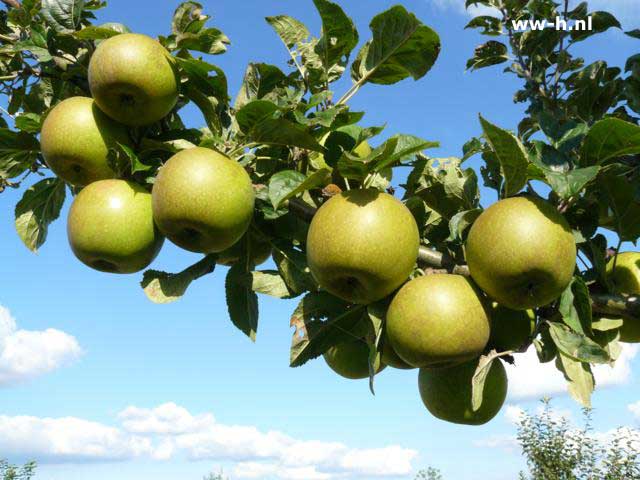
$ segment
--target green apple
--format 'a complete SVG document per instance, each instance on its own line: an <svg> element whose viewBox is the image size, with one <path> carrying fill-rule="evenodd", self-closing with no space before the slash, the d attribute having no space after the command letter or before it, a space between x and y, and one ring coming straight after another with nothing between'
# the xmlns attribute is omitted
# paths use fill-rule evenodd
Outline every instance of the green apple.
<svg viewBox="0 0 640 480"><path fill-rule="evenodd" d="M617 254L616 267L614 272L614 259L610 260L607 265L607 276L616 292L631 295L640 295L640 252L624 252ZM640 343L640 320L630 317L623 318L624 323L620 330L620 340L627 343Z"/></svg>
<svg viewBox="0 0 640 480"><path fill-rule="evenodd" d="M112 178L116 176L109 163L108 156L110 148L114 148L118 142L127 145L130 141L126 127L109 118L97 107L92 99L87 97L71 97L57 104L48 114L43 124L40 139L42 152L47 164L55 174L71 185L82 186L100 180Z"/></svg>
<svg viewBox="0 0 640 480"><path fill-rule="evenodd" d="M383 364L397 369L407 370L417 368L410 365L400 358L393 348L387 338L383 345L381 357Z"/></svg>
<svg viewBox="0 0 640 480"><path fill-rule="evenodd" d="M387 313L386 335L395 351L404 362L415 367L440 366L465 362L477 357L485 350L490 334L490 325L488 315L482 298L470 279L460 275L444 274L433 274L415 278L403 286L393 299Z"/></svg>
<svg viewBox="0 0 640 480"><path fill-rule="evenodd" d="M75 197L68 216L67 230L69 242L72 250L78 259L88 266L97 270L112 273L134 273L146 268L154 259L160 251L164 239L155 227L153 220L151 194L139 185L122 180L100 180L87 186Z"/></svg>
<svg viewBox="0 0 640 480"><path fill-rule="evenodd" d="M238 262L243 257L243 242L250 241L250 260L254 267L262 264L268 260L272 253L272 248L270 243L255 236L247 233L242 239L229 248L218 254L217 263L221 265L230 266Z"/></svg>
<svg viewBox="0 0 640 480"><path fill-rule="evenodd" d="M151 124L168 115L177 103L179 92L179 80L174 69L173 60L165 48L157 41L145 35L128 33L112 37L100 43L90 61L88 75L91 93L99 107L109 116L124 124L131 126L143 126Z"/></svg>
<svg viewBox="0 0 640 480"><path fill-rule="evenodd" d="M466 259L473 279L482 289L501 305L516 310L525 310L546 305L558 298L572 280L576 262L576 244L570 228L563 216L549 203L539 198L520 196L499 201L483 212L470 229L466 245Z"/></svg>
<svg viewBox="0 0 640 480"><path fill-rule="evenodd" d="M404 204L392 196L373 189L359 189L344 192L333 197L322 205L312 220L307 237L307 257L309 268L320 286L335 296L356 304L368 304L384 298L403 284L412 272L417 259L419 244L419 233L414 217Z"/></svg>
<svg viewBox="0 0 640 480"><path fill-rule="evenodd" d="M324 359L331 369L343 377L350 379L363 379L369 377L369 355L370 349L367 343L363 340L356 340L347 342L340 343L328 349L324 354ZM379 357L375 366L376 373L378 373L386 367L380 362Z"/></svg>
<svg viewBox="0 0 640 480"><path fill-rule="evenodd" d="M419 373L419 390L423 402L431 414L440 419L457 424L472 425L484 425L497 415L502 407L506 398L508 385L507 375L501 360L494 360L486 377L481 405L478 411L473 412L472 403L472 379L478 365L478 359L460 365L443 368L422 368Z"/></svg>
<svg viewBox="0 0 640 480"><path fill-rule="evenodd" d="M536 325L536 316L533 310L518 311L509 309L493 302L490 314L490 318L491 332L489 342L489 347L495 349L499 352L512 351L517 351L530 340L535 331Z"/></svg>
<svg viewBox="0 0 640 480"><path fill-rule="evenodd" d="M152 192L154 217L160 231L175 244L189 251L204 253L214 253L221 252L233 246L247 231L253 216L255 196L251 180L244 168L226 156L211 149L197 147L180 151L168 160L158 173Z"/></svg>

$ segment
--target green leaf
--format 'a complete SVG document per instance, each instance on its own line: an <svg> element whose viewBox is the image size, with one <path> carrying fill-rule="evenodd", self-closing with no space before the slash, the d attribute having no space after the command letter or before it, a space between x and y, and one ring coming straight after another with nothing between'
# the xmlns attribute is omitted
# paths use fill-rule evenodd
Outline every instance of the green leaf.
<svg viewBox="0 0 640 480"><path fill-rule="evenodd" d="M607 118L596 123L587 134L582 147L581 160L581 165L596 165L603 164L618 157L626 155L640 154L640 126L615 118Z"/></svg>
<svg viewBox="0 0 640 480"><path fill-rule="evenodd" d="M278 67L263 63L250 63L246 70L241 89L236 99L235 106L237 111L253 100L258 100L263 98L285 83L287 78L283 72Z"/></svg>
<svg viewBox="0 0 640 480"><path fill-rule="evenodd" d="M221 31L215 28L208 28L196 33L183 33L177 36L176 41L176 47L180 49L191 50L213 55L218 55L226 52L231 40Z"/></svg>
<svg viewBox="0 0 640 480"><path fill-rule="evenodd" d="M284 172L280 172L274 175L271 180L269 186L270 190L268 195L273 203L275 198L278 203L273 205L275 209L279 208L283 202L299 195L305 192L325 185L330 178L331 171L327 168L322 168L305 177L301 182L293 181L281 186L278 193L271 194L271 181L279 175Z"/></svg>
<svg viewBox="0 0 640 480"><path fill-rule="evenodd" d="M440 41L438 34L430 28L422 24L414 15L410 13L402 6L395 6L373 18L370 25L374 38L363 46L352 66L352 77L355 82L361 85L367 82L386 85L396 83L406 78L411 77L417 80L423 77L431 68L437 59L441 48Z"/></svg>
<svg viewBox="0 0 640 480"><path fill-rule="evenodd" d="M187 77L187 81L183 83L183 91L188 98L196 104L203 114L208 126L212 132L219 132L221 128L220 111L227 105L228 99L228 88L226 76L220 68L204 61L191 58L186 59L178 57L174 57L183 74ZM213 72L214 76L209 74Z"/></svg>
<svg viewBox="0 0 640 480"><path fill-rule="evenodd" d="M236 120L238 123L239 127L243 132L248 133L262 121L270 118L274 118L280 110L278 106L271 101L261 100L254 100L244 105L236 114Z"/></svg>
<svg viewBox="0 0 640 480"><path fill-rule="evenodd" d="M212 64L198 59L174 57L180 68L187 77L189 83L191 83L200 90L203 95L216 98L222 103L226 102L228 98L228 86L226 76L223 70ZM214 76L210 75L213 71Z"/></svg>
<svg viewBox="0 0 640 480"><path fill-rule="evenodd" d="M517 194L526 185L528 161L524 148L518 139L513 134L490 123L480 116L480 120L484 133L486 139L500 164L502 173L505 181L504 192L507 197Z"/></svg>
<svg viewBox="0 0 640 480"><path fill-rule="evenodd" d="M178 273L170 273L154 270L148 270L144 272L141 285L148 299L157 304L165 304L174 302L180 299L184 294L192 282L214 271L216 264L216 255L209 255L204 258L195 264Z"/></svg>
<svg viewBox="0 0 640 480"><path fill-rule="evenodd" d="M474 52L474 57L467 62L466 67L469 70L476 70L503 63L509 59L508 50L505 44L497 41L490 41L477 47Z"/></svg>
<svg viewBox="0 0 640 480"><path fill-rule="evenodd" d="M549 330L551 337L561 353L574 359L582 362L602 364L610 362L610 358L606 351L594 341L582 334L574 332L564 325L554 322L549 322Z"/></svg>
<svg viewBox="0 0 640 480"><path fill-rule="evenodd" d="M70 33L76 30L80 23L85 4L85 0L42 0L42 4L41 13L48 24L51 27L56 31L62 33Z"/></svg>
<svg viewBox="0 0 640 480"><path fill-rule="evenodd" d="M19 236L27 248L36 253L38 248L44 244L50 223L58 218L65 199L65 185L63 181L57 178L47 178L35 184L25 191L23 196L16 206L15 211L15 226Z"/></svg>
<svg viewBox="0 0 640 480"><path fill-rule="evenodd" d="M640 218L640 199L637 194L637 188L627 179L625 175L610 170L598 177L598 182L599 190L602 195L602 200L608 207L613 214L614 224L602 226L613 227L619 236L621 241L627 241L636 242L640 235L640 223L637 218Z"/></svg>
<svg viewBox="0 0 640 480"><path fill-rule="evenodd" d="M619 22L611 13L603 11L597 11L590 14L592 24L592 28L589 30L578 30L574 29L571 33L572 42L575 43L586 39L596 34L601 33L611 28L622 28Z"/></svg>
<svg viewBox="0 0 640 480"><path fill-rule="evenodd" d="M23 113L15 118L15 125L17 129L33 134L39 133L42 125L42 119L41 115L34 113Z"/></svg>
<svg viewBox="0 0 640 480"><path fill-rule="evenodd" d="M197 33L201 31L209 17L201 14L203 7L200 3L192 1L188 1L180 4L175 11L172 21L172 34L177 35L184 33Z"/></svg>
<svg viewBox="0 0 640 480"><path fill-rule="evenodd" d="M285 198L302 184L306 179L305 175L299 172L291 170L285 170L279 172L272 176L269 182L269 190L268 195L274 209L278 209Z"/></svg>
<svg viewBox="0 0 640 480"><path fill-rule="evenodd" d="M560 352L556 360L556 366L564 375L568 383L568 390L571 396L585 408L591 408L591 396L595 388L595 380L589 364L577 360Z"/></svg>
<svg viewBox="0 0 640 480"><path fill-rule="evenodd" d="M20 52L27 51L33 54L38 60L38 61L43 63L51 61L53 57L49 51L46 46L40 46L36 44L30 40L26 40L15 43L11 49L17 53Z"/></svg>
<svg viewBox="0 0 640 480"><path fill-rule="evenodd" d="M286 244L282 242L273 242L273 259L277 267L280 274L285 281L289 290L292 292L293 296L297 296L306 291L312 290L316 290L317 286L307 265L305 253L296 249L290 244Z"/></svg>
<svg viewBox="0 0 640 480"><path fill-rule="evenodd" d="M288 49L292 49L297 44L301 43L310 37L310 32L304 24L296 19L286 15L279 15L277 16L266 17L266 21L272 26Z"/></svg>
<svg viewBox="0 0 640 480"><path fill-rule="evenodd" d="M450 236L447 241L462 241L464 238L464 233L475 221L479 217L483 210L479 208L468 210L459 213L452 217L449 223Z"/></svg>
<svg viewBox="0 0 640 480"><path fill-rule="evenodd" d="M592 323L592 327L594 331L604 332L618 329L623 326L624 322L623 318L609 318L601 317L596 320Z"/></svg>
<svg viewBox="0 0 640 480"><path fill-rule="evenodd" d="M16 132L5 128L0 130L0 177L7 178L14 178L20 175L36 161L40 150L40 145L37 139L32 135L25 132Z"/></svg>
<svg viewBox="0 0 640 480"><path fill-rule="evenodd" d="M247 286L243 279L249 272L246 263L241 261L232 266L228 272L225 283L226 297L229 314L233 324L255 342L258 325L258 316L259 316L257 295L251 288Z"/></svg>
<svg viewBox="0 0 640 480"><path fill-rule="evenodd" d="M125 33L129 33L130 29L123 24L115 23L106 23L99 26L88 26L74 33L75 37L82 40L101 40L106 39Z"/></svg>
<svg viewBox="0 0 640 480"><path fill-rule="evenodd" d="M600 166L593 166L591 167L581 168L570 170L566 172L555 172L551 170L545 170L544 174L547 182L554 192L562 199L568 199L576 196L581 193L586 186L597 177L600 170Z"/></svg>
<svg viewBox="0 0 640 480"><path fill-rule="evenodd" d="M484 355L480 357L478 365L472 379L472 409L475 413L481 408L483 400L485 383L494 361L498 361L497 352L494 350L487 355Z"/></svg>
<svg viewBox="0 0 640 480"><path fill-rule="evenodd" d="M361 182L370 174L382 171L410 158L414 155L426 149L439 147L439 143L427 141L411 135L394 135L378 147L373 150L371 154L364 158L349 152L344 152L338 162L337 165L338 170L343 177L360 181Z"/></svg>
<svg viewBox="0 0 640 480"><path fill-rule="evenodd" d="M559 311L565 323L575 332L584 335L592 335L592 313L590 297L588 288L582 277L576 276L560 297Z"/></svg>
<svg viewBox="0 0 640 480"><path fill-rule="evenodd" d="M368 322L369 318L364 306L357 306L351 305L325 292L314 292L306 295L301 301L292 315L290 325L295 328L292 340L290 356L290 367L299 367L308 361L319 356L332 346L355 337L351 332L362 328L362 322Z"/></svg>
<svg viewBox="0 0 640 480"><path fill-rule="evenodd" d="M327 0L313 0L322 20L322 35L315 47L315 52L321 60L326 74L326 82L336 80L342 73L348 61L349 56L358 43L359 37L355 26L352 21L344 12L340 6Z"/></svg>
<svg viewBox="0 0 640 480"><path fill-rule="evenodd" d="M465 27L465 29L470 29L472 28L481 29L480 35L495 36L502 35L503 29L502 23L499 18L492 16L487 15L485 16L478 16L472 19Z"/></svg>
<svg viewBox="0 0 640 480"><path fill-rule="evenodd" d="M298 147L318 152L322 152L324 149L316 140L313 136L300 126L290 121L283 118L270 118L262 121L254 126L247 135L251 142L266 145L276 145L294 147Z"/></svg>
<svg viewBox="0 0 640 480"><path fill-rule="evenodd" d="M295 296L288 288L286 283L278 271L268 270L262 271L253 271L243 277L242 280L243 285L258 293L271 296L276 298L285 299L293 298Z"/></svg>
<svg viewBox="0 0 640 480"><path fill-rule="evenodd" d="M384 299L367 306L367 314L369 321L369 332L366 337L368 343L370 347L368 362L369 364L369 387L372 394L375 395L374 382L376 374L376 365L380 365L381 359L381 347L380 343L382 338L384 321L389 304L389 302Z"/></svg>
<svg viewBox="0 0 640 480"><path fill-rule="evenodd" d="M546 325L542 328L540 336L533 341L534 346L540 363L548 363L555 359L558 354L558 349L550 335L548 325Z"/></svg>

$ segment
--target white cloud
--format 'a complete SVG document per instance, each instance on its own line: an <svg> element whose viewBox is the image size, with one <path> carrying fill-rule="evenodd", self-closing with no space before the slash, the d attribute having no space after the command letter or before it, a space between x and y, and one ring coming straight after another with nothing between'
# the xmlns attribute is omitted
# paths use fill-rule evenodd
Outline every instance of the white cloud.
<svg viewBox="0 0 640 480"><path fill-rule="evenodd" d="M152 453L151 442L146 438L129 436L118 429L93 422L71 417L63 418L40 418L28 416L20 416L14 417L0 416L0 451L6 456L19 456L25 453L31 454L40 459L48 459L55 462L101 460L107 461L128 459Z"/></svg>
<svg viewBox="0 0 640 480"><path fill-rule="evenodd" d="M639 401L632 404L628 405L628 409L632 414L635 418L640 420L640 401Z"/></svg>
<svg viewBox="0 0 640 480"><path fill-rule="evenodd" d="M556 368L553 362L541 364L538 360L535 350L532 346L527 352L515 357L516 365L506 365L509 379L509 399L539 399L543 397L563 394L567 394L567 384L562 374ZM594 367L594 372L597 388L611 387L628 383L632 377L631 365L632 361L636 356L639 349L637 345L623 344L622 353L613 368L607 365L598 365Z"/></svg>
<svg viewBox="0 0 640 480"><path fill-rule="evenodd" d="M299 440L278 431L263 431L251 426L225 425L217 422L212 414L195 415L172 402L151 409L129 406L118 415L121 426L115 427L75 418L0 417L0 450L8 455L33 457L52 462L121 461L139 458L158 460L170 460L178 456L184 456L191 460L236 461L234 476L238 478L263 478L289 480L328 480L359 475L369 478L406 476L412 472L412 461L418 456L416 451L393 445L379 448L363 449L351 448L341 442L309 441Z"/></svg>
<svg viewBox="0 0 640 480"><path fill-rule="evenodd" d="M53 329L38 331L19 330L15 320L4 306L0 306L0 387L9 385L33 378L50 372L75 361L82 355L82 351L76 339L66 333Z"/></svg>
<svg viewBox="0 0 640 480"><path fill-rule="evenodd" d="M144 409L131 406L122 411L118 416L122 423L125 430L132 433L159 434L171 434L192 433L202 431L211 426L214 422L214 417L210 414L200 415L195 417L188 412L185 408L179 406L174 403L166 403L154 409Z"/></svg>

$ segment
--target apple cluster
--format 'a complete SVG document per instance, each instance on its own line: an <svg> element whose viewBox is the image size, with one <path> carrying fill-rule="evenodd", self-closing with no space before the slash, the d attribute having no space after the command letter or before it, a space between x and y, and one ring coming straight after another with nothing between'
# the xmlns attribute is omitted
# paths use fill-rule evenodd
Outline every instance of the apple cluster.
<svg viewBox="0 0 640 480"><path fill-rule="evenodd" d="M481 403L474 402L473 379L486 352L517 352L540 333L537 310L556 300L569 286L576 271L576 243L569 224L551 203L529 194L501 200L485 210L471 226L464 250L471 277L445 273L426 273L416 267L421 241L418 227L411 211L392 195L373 188L358 188L341 192L324 201L311 222L305 246L309 269L320 288L351 304L369 305L381 302L388 306L380 356L372 362L366 332L352 332L353 340L330 347L323 356L335 372L349 379L364 379L388 366L401 369L419 369L419 391L426 408L436 417L456 423L476 425L488 422L499 412L507 396L508 380L503 362L497 356L487 365ZM230 265L244 256L240 240L246 236L254 215L255 195L250 175L238 162L212 149L197 147L179 151L161 167L151 190L126 178L120 178L110 154L118 145L131 146L131 129L156 123L169 115L178 102L180 83L172 57L160 43L142 34L122 34L100 42L89 64L89 83L92 97L72 97L56 105L47 116L41 131L42 153L49 167L63 180L79 190L68 215L68 235L71 248L80 261L99 271L130 274L146 268L159 253L165 238L187 251L218 255L218 263ZM608 267L609 280L620 293L640 294L640 253L620 254ZM253 238L252 264L258 265L271 256L271 244ZM630 342L640 342L640 324L624 321L620 339ZM364 141L353 152L366 158L372 150Z"/></svg>
<svg viewBox="0 0 640 480"><path fill-rule="evenodd" d="M254 211L254 191L249 175L238 163L213 150L198 147L178 152L161 168L151 193L144 187L126 179L119 179L109 152L119 145L131 146L129 129L152 124L167 116L177 104L179 93L179 81L172 58L161 44L148 36L137 34L121 34L101 42L92 57L89 67L89 83L92 97L74 97L64 100L53 108L44 122L41 135L42 153L49 167L63 180L81 190L74 200L68 216L68 237L73 252L85 264L100 271L119 273L132 273L144 269L154 260L161 248L165 237L186 250L202 253L220 253L220 262L232 262L239 257L236 244L248 229Z"/></svg>
<svg viewBox="0 0 640 480"><path fill-rule="evenodd" d="M471 277L453 274L416 274L414 270L420 242L415 220L405 205L390 195L373 190L351 190L329 200L321 207L311 223L307 243L308 265L322 287L334 295L353 303L366 304L382 301L393 293L386 317L386 327L382 340L382 355L371 364L368 343L354 331L352 341L335 345L324 354L325 361L335 372L349 379L366 378L388 366L401 369L419 368L419 391L425 406L435 417L458 424L479 425L488 422L499 412L506 398L508 382L504 365L498 357L488 365L479 408L473 408L472 385L482 355L488 351L516 353L537 335L535 309L546 306L559 297L571 282L576 268L576 243L568 223L553 205L538 197L520 196L501 200L485 210L471 227L464 249ZM640 294L640 253L619 254L615 275L609 263L611 279L624 294ZM640 341L640 327L626 321L620 336L624 342Z"/></svg>

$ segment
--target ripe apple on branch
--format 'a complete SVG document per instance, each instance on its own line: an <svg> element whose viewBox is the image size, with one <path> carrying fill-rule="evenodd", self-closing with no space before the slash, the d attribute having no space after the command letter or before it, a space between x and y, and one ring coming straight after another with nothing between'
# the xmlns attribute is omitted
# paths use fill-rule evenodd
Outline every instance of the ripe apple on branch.
<svg viewBox="0 0 640 480"><path fill-rule="evenodd" d="M337 3L313 0L323 25L317 37L301 22L285 14L266 18L288 51L289 70L263 63L250 63L236 99L231 99L225 73L209 57L225 53L231 41L220 30L209 26L201 4L189 0L177 6L168 35L155 39L132 32L123 24L94 25L94 11L106 6L98 0L2 1L8 8L0 18L0 91L9 101L0 121L0 189L27 187L15 211L17 232L27 247L35 252L46 240L48 225L59 217L68 190L74 195L67 220L70 247L81 262L98 271L126 274L148 269L167 239L184 250L204 254L202 259L178 273L145 270L141 285L152 302L167 303L181 298L193 281L215 272L217 265L228 266L225 285L229 316L235 326L255 341L258 327L258 293L284 299L302 297L290 320L294 331L289 362L294 368L322 355L333 371L349 379L368 379L372 392L374 377L386 367L418 371L418 389L425 406L437 418L473 426L490 421L502 407L509 389L503 361L518 362L518 355L533 346L541 362L553 361L568 381L569 393L586 406L595 387L592 364L614 364L621 350L620 342L640 342L640 252L619 252L623 242L636 242L640 236L640 58L631 56L624 72L601 61L588 65L572 55L573 45L621 24L608 12L589 12L585 2L571 11L550 1L467 0L497 9L499 17L476 16L468 25L493 38L476 49L467 66L472 70L503 64L524 83L514 98L528 107L514 134L480 117L482 136L465 143L461 158L432 158L424 152L439 145L410 134L376 139L385 128L363 125L364 112L352 111L347 102L368 84L389 85L426 76L441 52L439 35L400 5L390 8L370 20L371 38L363 44L353 22ZM515 32L511 19L536 19L540 11L576 20L592 14L596 28L591 32ZM481 205L478 173L464 162L480 154L483 186L496 191L499 200L485 210ZM190 102L199 108L206 126L196 130L185 125L180 110ZM349 70L353 83L340 97L330 89ZM400 167L410 167L409 175L392 182ZM611 250L603 231L608 230L617 245ZM266 270L257 267L272 258Z"/></svg>

